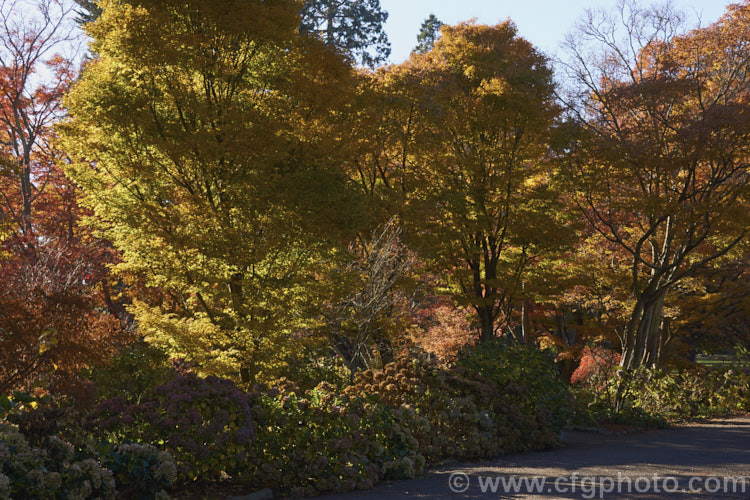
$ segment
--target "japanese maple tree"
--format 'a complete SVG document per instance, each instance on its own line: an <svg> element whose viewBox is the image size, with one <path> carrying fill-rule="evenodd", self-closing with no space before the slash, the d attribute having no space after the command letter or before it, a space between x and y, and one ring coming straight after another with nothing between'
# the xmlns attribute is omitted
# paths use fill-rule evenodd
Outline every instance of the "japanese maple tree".
<svg viewBox="0 0 750 500"><path fill-rule="evenodd" d="M623 2L614 14L592 10L569 42L568 78L575 90L568 96L573 126L573 139L563 151L573 199L592 230L592 240L608 264L611 296L625 304L627 320L620 333L623 348L622 367L629 370L658 363L663 342L665 305L677 284L727 257L746 236L750 222L748 217L750 130L748 99L750 87L750 6L747 2L730 6L725 16L713 25L689 31L682 30L679 16L668 7L644 9L631 2Z"/></svg>

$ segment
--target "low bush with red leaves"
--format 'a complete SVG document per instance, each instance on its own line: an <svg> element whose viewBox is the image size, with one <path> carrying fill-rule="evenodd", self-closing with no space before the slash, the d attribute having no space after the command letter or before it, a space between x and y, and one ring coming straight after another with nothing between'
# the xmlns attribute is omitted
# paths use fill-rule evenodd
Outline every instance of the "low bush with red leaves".
<svg viewBox="0 0 750 500"><path fill-rule="evenodd" d="M596 385L601 382L602 384L613 374L620 362L621 355L613 350L600 346L592 347L586 346L582 351L581 360L577 369L573 372L570 382L573 385Z"/></svg>

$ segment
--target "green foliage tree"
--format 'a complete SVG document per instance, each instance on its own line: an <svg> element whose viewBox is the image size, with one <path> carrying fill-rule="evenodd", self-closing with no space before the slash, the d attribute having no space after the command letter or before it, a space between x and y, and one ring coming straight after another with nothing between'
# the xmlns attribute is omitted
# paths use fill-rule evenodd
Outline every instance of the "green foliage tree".
<svg viewBox="0 0 750 500"><path fill-rule="evenodd" d="M382 10L379 0L305 0L301 14L300 32L314 34L323 40L326 44L337 48L363 66L373 67L386 61L391 53L390 43L382 27L388 17L388 13Z"/></svg>
<svg viewBox="0 0 750 500"><path fill-rule="evenodd" d="M340 167L338 136L330 118L344 102L351 80L350 68L318 40L297 36L298 10L293 1L229 0L216 1L102 0L103 15L90 29L98 59L91 63L67 100L70 117L60 128L63 142L76 161L67 172L85 191L84 204L95 210L95 223L123 254L118 271L152 290L132 306L140 331L152 342L194 363L201 372L237 376L247 384L276 373L294 347L302 320L295 313L314 283L315 262L323 260L337 240L345 237L356 219L357 199Z"/></svg>
<svg viewBox="0 0 750 500"><path fill-rule="evenodd" d="M415 52L422 53L428 52L432 49L440 34L440 28L444 25L434 14L430 14L430 16L424 20L420 28L420 31L417 36L418 43L414 50Z"/></svg>

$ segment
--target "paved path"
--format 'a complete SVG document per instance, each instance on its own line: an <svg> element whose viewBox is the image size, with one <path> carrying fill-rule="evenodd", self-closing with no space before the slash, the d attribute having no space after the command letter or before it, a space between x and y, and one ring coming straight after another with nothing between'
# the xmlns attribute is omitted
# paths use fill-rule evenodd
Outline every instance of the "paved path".
<svg viewBox="0 0 750 500"><path fill-rule="evenodd" d="M682 426L667 430L646 432L621 436L607 436L583 432L569 432L562 447L549 451L511 455L490 462L445 465L434 469L421 478L380 484L372 490L318 497L327 500L366 500L492 498L546 499L599 498L642 499L653 498L700 499L750 499L750 418L733 418Z"/></svg>

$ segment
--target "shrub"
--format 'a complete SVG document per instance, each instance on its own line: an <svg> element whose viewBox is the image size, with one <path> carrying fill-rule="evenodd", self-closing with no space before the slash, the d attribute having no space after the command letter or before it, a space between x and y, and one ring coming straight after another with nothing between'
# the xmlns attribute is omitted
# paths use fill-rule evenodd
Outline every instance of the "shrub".
<svg viewBox="0 0 750 500"><path fill-rule="evenodd" d="M113 492L115 481L121 495L131 498L163 497L176 481L217 480L225 473L249 487L271 487L293 496L369 488L379 480L414 477L422 472L427 459L494 457L509 452L543 448L555 443L556 435L547 410L537 403L553 399L535 380L528 384L515 382L521 375L495 372L489 360L500 351L491 349L464 353L461 363L449 368L425 361L401 361L387 365L384 370L359 373L354 384L343 392L326 383L304 392L290 382L249 394L241 392L231 381L214 377L200 378L192 374L174 375L168 382L155 386L126 383L127 395L102 400L78 421L69 407L65 412L53 406L18 412L14 417L27 437L17 434L30 450L37 442L45 446L20 468L0 470L0 491L27 489L33 497L43 491L70 491L85 498L90 492L74 489L98 471L109 479L110 489L102 492L102 498ZM58 436L77 440L78 454L88 459L73 462L73 448ZM534 367L536 353L520 354L518 362ZM58 470L43 467L54 457L55 463L69 464ZM97 469L95 458L110 470ZM36 489L26 487L27 481L35 481Z"/></svg>
<svg viewBox="0 0 750 500"><path fill-rule="evenodd" d="M167 490L171 489L177 478L177 467L174 459L169 453L158 450L154 445L130 443L112 446L102 454L102 459L107 468L113 472L119 493L128 497L145 500L159 497L168 498Z"/></svg>
<svg viewBox="0 0 750 500"><path fill-rule="evenodd" d="M11 489L10 478L4 474L0 473L0 500L9 500L10 498Z"/></svg>
<svg viewBox="0 0 750 500"><path fill-rule="evenodd" d="M599 399L591 404L586 409L587 420L584 423L591 425L615 425L633 427L641 429L652 428L658 428L663 429L669 426L668 421L663 415L651 412L637 406L628 405L617 412L607 401Z"/></svg>
<svg viewBox="0 0 750 500"><path fill-rule="evenodd" d="M368 371L358 374L354 385L346 389L347 394L374 393L400 417L400 423L418 439L420 452L432 463L447 458L471 459L497 456L510 452L544 448L556 442L556 437L547 424L548 414L527 412L516 402L525 398L526 388L512 384L502 387L478 374L456 367L446 370L433 363L404 360L387 365L382 371Z"/></svg>
<svg viewBox="0 0 750 500"><path fill-rule="evenodd" d="M140 404L129 404L122 397L102 401L89 417L89 430L96 434L106 434L110 442L122 442L129 440L157 444L177 459L180 477L189 480L217 478L223 471L232 476L245 469L247 463L252 461L248 453L252 448L250 444L255 435L254 419L249 396L238 389L232 381L215 377L200 378L192 374L179 376L166 384L156 387L143 397Z"/></svg>
<svg viewBox="0 0 750 500"><path fill-rule="evenodd" d="M647 412L670 419L679 419L699 417L708 417L737 412L750 412L750 395L748 391L750 384L750 375L747 370L739 369L722 370L699 368L678 372L670 372L657 369L645 369L634 372L627 381L626 396L630 405L642 408Z"/></svg>
<svg viewBox="0 0 750 500"><path fill-rule="evenodd" d="M49 436L59 435L60 427L65 425L69 413L63 408L49 402L48 405L42 406L29 407L21 411L17 411L10 413L7 417L8 422L15 424L28 442L33 446L37 446L44 442Z"/></svg>
<svg viewBox="0 0 750 500"><path fill-rule="evenodd" d="M469 347L459 355L457 365L470 373L480 375L487 378L495 385L501 388L515 388L509 394L513 402L521 407L525 413L548 419L552 432L561 433L569 420L571 397L567 385L560 377L552 352L541 351L535 347L517 344L508 344L498 340L494 340Z"/></svg>
<svg viewBox="0 0 750 500"><path fill-rule="evenodd" d="M82 273L91 271L96 266L91 259L93 247L79 247L68 240L37 233L39 237L25 243L16 237L9 239L2 237L3 243L0 258L0 331L2 335L2 348L0 352L0 395L16 389L27 390L40 382L57 391L66 390L75 373L82 367L101 360L114 350L114 346L127 334L123 332L117 319L104 311L98 296L97 287L85 284L81 279ZM9 256L5 250L13 250Z"/></svg>
<svg viewBox="0 0 750 500"><path fill-rule="evenodd" d="M604 389L594 393L589 390L580 391L578 396L579 406L576 417L577 423L593 424L609 423L647 427L664 427L668 421L696 418L705 418L734 413L750 411L750 370L741 368L723 370L695 368L678 372L644 368L628 374L622 373L616 377L610 377L606 382ZM619 383L624 384L622 390L623 404L620 413L613 409L613 396Z"/></svg>
<svg viewBox="0 0 750 500"><path fill-rule="evenodd" d="M425 460L417 453L417 442L397 421L388 408L366 397L336 395L327 384L323 384L301 396L290 390L273 391L260 397L263 411L259 425L258 445L263 448L260 465L247 479L258 486L271 486L291 492L292 496L310 495L326 491L341 492L372 487L378 480L411 477L422 472Z"/></svg>
<svg viewBox="0 0 750 500"><path fill-rule="evenodd" d="M304 345L291 354L288 361L287 378L304 391L313 389L321 383L327 383L340 390L347 386L350 381L350 372L341 358L333 354L328 347L324 348L316 348Z"/></svg>
<svg viewBox="0 0 750 500"><path fill-rule="evenodd" d="M422 471L426 460L485 458L512 452L545 448L557 442L557 429L546 405L562 413L566 400L551 360L535 350L495 345L467 349L453 367L444 368L433 362L404 360L387 365L383 370L358 373L354 384L342 392L325 383L305 392L290 383L246 395L229 380L210 377L203 379L191 374L180 375L166 383L145 391L139 400L117 397L101 401L86 419L87 449L97 450L104 463L114 471L121 492L131 497L161 495L176 481L216 480L225 472L248 487L271 487L294 496L368 488L380 480L413 477Z"/></svg>
<svg viewBox="0 0 750 500"><path fill-rule="evenodd" d="M108 399L121 396L127 403L138 403L157 386L162 385L175 378L177 374L170 364L166 353L140 340L127 345L121 349L104 363L87 371L86 375L93 382L96 389L96 394L99 399Z"/></svg>
<svg viewBox="0 0 750 500"><path fill-rule="evenodd" d="M20 391L16 391L9 395L0 395L0 422L12 420L20 415L24 415L28 410L40 407L47 407L53 404L52 398L48 394L40 395L36 395L32 393Z"/></svg>
<svg viewBox="0 0 750 500"><path fill-rule="evenodd" d="M582 349L581 359L578 367L573 373L570 380L571 385L582 384L597 389L601 389L606 382L614 373L620 362L621 355L602 346L593 347L587 346Z"/></svg>
<svg viewBox="0 0 750 500"><path fill-rule="evenodd" d="M45 439L42 447L32 447L15 426L0 423L0 498L26 498L30 499L53 498L85 499L90 498L114 498L115 490L115 482L110 471L99 466L96 460L89 458L77 461L74 447L56 436L50 436Z"/></svg>

